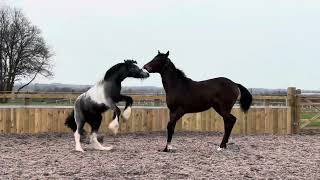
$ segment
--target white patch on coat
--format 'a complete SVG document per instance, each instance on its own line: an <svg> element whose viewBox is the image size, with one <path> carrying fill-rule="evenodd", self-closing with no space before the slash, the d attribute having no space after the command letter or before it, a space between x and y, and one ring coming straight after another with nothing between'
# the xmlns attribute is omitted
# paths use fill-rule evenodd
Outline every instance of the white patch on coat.
<svg viewBox="0 0 320 180"><path fill-rule="evenodd" d="M113 121L109 124L108 128L115 134L117 134L119 127L118 117L116 116L114 120L113 118Z"/></svg>
<svg viewBox="0 0 320 180"><path fill-rule="evenodd" d="M132 111L130 106L128 107L127 107L123 113L123 116L125 119L129 119L131 114L131 110Z"/></svg>
<svg viewBox="0 0 320 180"><path fill-rule="evenodd" d="M112 146L108 147L105 147L100 144L97 139L97 135L96 133L92 133L90 136L90 142L93 148L99 150L106 150L108 151L112 149L113 148Z"/></svg>
<svg viewBox="0 0 320 180"><path fill-rule="evenodd" d="M92 100L98 104L105 104L107 106L111 105L110 104L106 98L105 95L103 84L99 83L97 83L86 92L86 96L91 98L90 99Z"/></svg>
<svg viewBox="0 0 320 180"><path fill-rule="evenodd" d="M80 143L80 135L77 130L74 134L75 140L76 145L75 150L80 152L84 152L84 151L81 146Z"/></svg>

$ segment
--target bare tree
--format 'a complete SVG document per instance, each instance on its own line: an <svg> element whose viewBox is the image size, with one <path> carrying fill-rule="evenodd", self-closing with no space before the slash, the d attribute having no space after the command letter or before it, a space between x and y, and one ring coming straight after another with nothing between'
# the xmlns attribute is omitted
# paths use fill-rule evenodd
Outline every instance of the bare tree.
<svg viewBox="0 0 320 180"><path fill-rule="evenodd" d="M39 75L46 77L50 77L53 76L51 58L53 54L41 35L41 31L25 17L21 10L7 7L0 7L0 61L1 59L0 68L0 91L12 91L15 82L23 80L28 82L20 87L19 91L28 85Z"/></svg>

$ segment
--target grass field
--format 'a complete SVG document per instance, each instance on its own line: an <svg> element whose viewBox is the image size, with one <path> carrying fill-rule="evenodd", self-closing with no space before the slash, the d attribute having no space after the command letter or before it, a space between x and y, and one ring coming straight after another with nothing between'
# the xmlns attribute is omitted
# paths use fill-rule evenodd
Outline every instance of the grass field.
<svg viewBox="0 0 320 180"><path fill-rule="evenodd" d="M310 119L316 115L318 113L314 112L305 112L301 113L302 124L303 123L304 119ZM314 121L307 125L310 126L320 126L320 117L318 120Z"/></svg>

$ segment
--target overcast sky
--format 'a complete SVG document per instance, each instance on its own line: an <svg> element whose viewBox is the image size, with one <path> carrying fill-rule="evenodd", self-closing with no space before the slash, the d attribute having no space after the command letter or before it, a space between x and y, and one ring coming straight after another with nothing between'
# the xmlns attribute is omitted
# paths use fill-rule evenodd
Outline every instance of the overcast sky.
<svg viewBox="0 0 320 180"><path fill-rule="evenodd" d="M102 78L106 70L115 64L129 58L136 59L141 67L154 57L158 50L165 52L170 49L170 57L176 66L181 69L191 78L195 80L202 80L219 76L227 77L247 87L276 88L285 88L289 86L294 86L304 89L320 89L320 0L236 0L232 1L224 0L163 0L159 1L143 0L21 0L0 0L4 4L21 8L29 19L42 30L42 34L54 51L55 77L49 81L39 78L34 82L52 83L93 84ZM125 80L124 85L137 86L147 85L162 86L160 76L153 74L150 78L144 81L129 79Z"/></svg>

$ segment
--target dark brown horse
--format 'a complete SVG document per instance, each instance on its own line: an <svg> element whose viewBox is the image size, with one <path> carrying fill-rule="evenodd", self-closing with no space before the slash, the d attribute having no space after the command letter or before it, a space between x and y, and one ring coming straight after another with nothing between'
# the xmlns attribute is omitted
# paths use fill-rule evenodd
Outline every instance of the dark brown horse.
<svg viewBox="0 0 320 180"><path fill-rule="evenodd" d="M184 114L205 111L212 107L217 113L223 117L225 133L219 148L217 149L226 148L227 143L233 127L236 121L236 117L231 114L232 108L236 102L238 97L241 96L240 101L240 107L245 112L249 111L252 101L252 96L248 90L240 84L235 83L227 78L221 77L198 82L186 77L182 71L176 68L169 58L169 51L165 54L158 52L158 54L148 63L143 67L150 73L160 73L164 89L165 88L167 105L170 111L170 119L167 125L167 145L163 151L168 152L173 148L170 144L173 136L176 123Z"/></svg>

